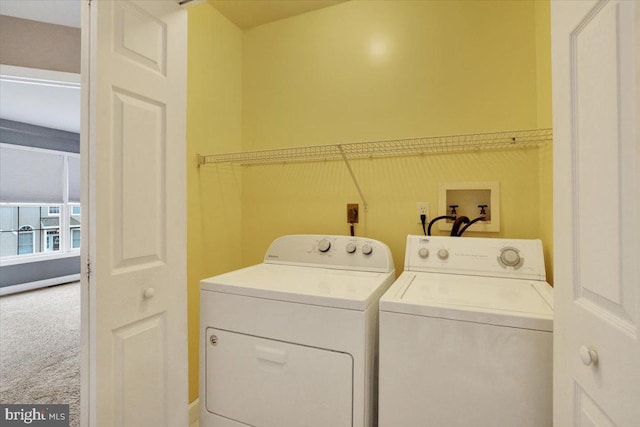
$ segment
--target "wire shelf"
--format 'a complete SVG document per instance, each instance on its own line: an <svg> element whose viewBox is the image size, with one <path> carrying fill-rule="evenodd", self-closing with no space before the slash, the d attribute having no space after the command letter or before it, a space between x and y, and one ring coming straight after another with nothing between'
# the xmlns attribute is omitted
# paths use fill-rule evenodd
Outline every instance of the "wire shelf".
<svg viewBox="0 0 640 427"><path fill-rule="evenodd" d="M242 152L227 153L211 155L197 155L198 166L208 164L227 163L241 165L250 165L297 162L323 161L349 159L441 154L470 151L511 149L535 146L552 141L552 128L510 131L402 139L325 145Z"/></svg>

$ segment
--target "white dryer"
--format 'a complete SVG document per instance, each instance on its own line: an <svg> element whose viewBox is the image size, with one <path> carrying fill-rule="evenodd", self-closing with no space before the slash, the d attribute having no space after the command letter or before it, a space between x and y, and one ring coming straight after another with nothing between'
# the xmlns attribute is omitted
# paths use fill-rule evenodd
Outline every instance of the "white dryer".
<svg viewBox="0 0 640 427"><path fill-rule="evenodd" d="M390 248L378 241L358 237L295 235L278 238L271 244L262 263L201 281L200 301L201 317L200 383L201 427L348 427L371 427L377 422L376 391L378 300L396 277Z"/></svg>
<svg viewBox="0 0 640 427"><path fill-rule="evenodd" d="M406 249L405 270L380 300L379 427L414 426L459 427L552 427L552 333L553 327L552 288L546 283L542 246L540 240L526 240L417 236L408 236Z"/></svg>

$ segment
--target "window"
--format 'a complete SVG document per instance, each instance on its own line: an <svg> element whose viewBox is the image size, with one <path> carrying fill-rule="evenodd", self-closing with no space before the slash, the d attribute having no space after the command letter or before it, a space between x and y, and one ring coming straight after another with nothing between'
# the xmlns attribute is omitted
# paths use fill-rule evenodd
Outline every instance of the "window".
<svg viewBox="0 0 640 427"><path fill-rule="evenodd" d="M32 226L26 225L20 228L18 232L18 236L17 243L18 241L17 252L18 255L25 254L30 254L34 252L35 235Z"/></svg>
<svg viewBox="0 0 640 427"><path fill-rule="evenodd" d="M29 124L23 124L29 132L24 131L22 127L14 130L26 133L18 142L28 144L22 145L0 142L0 156L2 163L0 170L0 257L4 265L28 263L36 260L53 259L74 251L73 256L78 256L81 222L80 189L80 157L78 153L39 148L39 143L33 144L43 138L58 138L58 131L43 131L40 127L31 129ZM79 139L72 135L64 136L65 142L61 146L74 150Z"/></svg>
<svg viewBox="0 0 640 427"><path fill-rule="evenodd" d="M71 248L74 249L80 248L80 229L71 229Z"/></svg>
<svg viewBox="0 0 640 427"><path fill-rule="evenodd" d="M80 246L81 215L73 215L81 206L77 203L65 205L61 204L28 204L0 203L0 258L21 256L42 255L54 256L56 254L63 254L71 250L78 250ZM53 216L48 215L52 208L60 214Z"/></svg>
<svg viewBox="0 0 640 427"><path fill-rule="evenodd" d="M59 230L46 230L46 240L45 252L51 252L60 250L60 237Z"/></svg>
<svg viewBox="0 0 640 427"><path fill-rule="evenodd" d="M80 244L81 212L80 205L76 204L70 204L70 211L69 224L68 222L70 236L69 243L69 249L80 249Z"/></svg>

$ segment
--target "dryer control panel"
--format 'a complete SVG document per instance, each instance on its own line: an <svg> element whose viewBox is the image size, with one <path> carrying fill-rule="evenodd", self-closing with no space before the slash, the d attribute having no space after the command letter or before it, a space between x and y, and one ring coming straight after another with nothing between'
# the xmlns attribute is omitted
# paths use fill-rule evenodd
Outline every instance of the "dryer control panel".
<svg viewBox="0 0 640 427"><path fill-rule="evenodd" d="M523 279L546 280L542 243L540 240L522 239L465 238L461 237L429 236L414 236L410 235L407 239L405 258L405 271L417 271L472 275L478 276L506 277Z"/></svg>
<svg viewBox="0 0 640 427"><path fill-rule="evenodd" d="M394 271L393 258L387 245L379 241L361 237L330 235L291 235L278 238L270 246L264 258L264 263L295 265L352 270L379 272L389 272Z"/></svg>

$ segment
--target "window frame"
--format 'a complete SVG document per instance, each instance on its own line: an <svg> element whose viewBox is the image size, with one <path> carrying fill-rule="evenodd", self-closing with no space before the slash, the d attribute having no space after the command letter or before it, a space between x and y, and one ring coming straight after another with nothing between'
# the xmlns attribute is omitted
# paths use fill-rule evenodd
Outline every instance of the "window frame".
<svg viewBox="0 0 640 427"><path fill-rule="evenodd" d="M75 227L70 229L70 250L79 250L81 246L81 240L79 235L78 237L78 246L74 246L74 240L75 242L74 235L75 231L79 234L81 233L81 227Z"/></svg>
<svg viewBox="0 0 640 427"><path fill-rule="evenodd" d="M20 256L29 255L36 253L35 250L35 229L30 225L26 224L18 228L16 232L17 236L16 246L17 244L17 252L16 256ZM21 236L27 235L29 232L31 235L31 252L26 252L20 253L21 242Z"/></svg>
<svg viewBox="0 0 640 427"><path fill-rule="evenodd" d="M61 234L59 228L54 228L50 229L43 229L44 235L44 245L43 243L44 250L41 252L48 253L53 253L61 251ZM57 235L58 241L58 249L55 249L55 242L54 240ZM52 248L49 247L49 240L51 236L52 240Z"/></svg>

